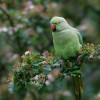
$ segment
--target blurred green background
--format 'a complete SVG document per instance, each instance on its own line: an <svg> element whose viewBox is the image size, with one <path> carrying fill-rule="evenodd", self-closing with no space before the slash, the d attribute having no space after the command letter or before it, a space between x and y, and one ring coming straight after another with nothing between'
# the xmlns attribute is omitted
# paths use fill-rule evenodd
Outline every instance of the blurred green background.
<svg viewBox="0 0 100 100"><path fill-rule="evenodd" d="M13 100L11 99L17 100L16 95L17 94L12 94L8 92L7 85L7 81L9 74L11 71L13 67L21 58L20 58L24 53L24 52L29 50L33 52L39 52L41 53L45 51L53 49L52 36L49 23L51 18L54 16L61 16L65 18L68 22L69 24L78 29L83 37L84 43L90 43L99 44L100 42L100 0L0 0L0 100ZM83 75L82 75L84 83L84 89L83 100L100 100L100 56L99 59L98 59L93 62L91 61L84 64ZM70 91L70 87L72 89L71 85L68 83L66 84L67 79L62 81L58 81L51 87L55 88L55 91L41 95L42 100L73 100L71 99L75 97L72 95L72 91ZM32 100L32 96L31 95L27 93L24 99L25 100Z"/></svg>

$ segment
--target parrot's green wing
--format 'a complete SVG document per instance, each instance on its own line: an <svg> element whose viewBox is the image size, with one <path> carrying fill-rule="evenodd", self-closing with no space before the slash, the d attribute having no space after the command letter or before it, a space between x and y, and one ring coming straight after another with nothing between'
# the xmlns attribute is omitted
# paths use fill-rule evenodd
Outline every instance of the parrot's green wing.
<svg viewBox="0 0 100 100"><path fill-rule="evenodd" d="M78 35L79 40L80 44L83 44L83 40L81 35L79 31L77 30L76 34Z"/></svg>
<svg viewBox="0 0 100 100"><path fill-rule="evenodd" d="M80 33L76 28L70 27L78 36L80 44L83 44L83 40L81 34Z"/></svg>

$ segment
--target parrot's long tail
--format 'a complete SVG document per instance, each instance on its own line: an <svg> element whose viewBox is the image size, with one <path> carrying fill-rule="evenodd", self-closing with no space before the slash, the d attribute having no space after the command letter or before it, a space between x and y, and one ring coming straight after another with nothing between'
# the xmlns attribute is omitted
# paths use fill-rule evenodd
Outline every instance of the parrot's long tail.
<svg viewBox="0 0 100 100"><path fill-rule="evenodd" d="M73 76L73 80L75 85L75 88L76 100L81 100L81 96L83 92L83 85L81 77L81 75L76 75L78 76Z"/></svg>

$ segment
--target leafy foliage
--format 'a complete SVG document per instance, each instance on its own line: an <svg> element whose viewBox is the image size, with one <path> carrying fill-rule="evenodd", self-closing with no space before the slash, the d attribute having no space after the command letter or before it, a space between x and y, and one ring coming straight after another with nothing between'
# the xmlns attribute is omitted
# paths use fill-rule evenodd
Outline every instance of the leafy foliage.
<svg viewBox="0 0 100 100"><path fill-rule="evenodd" d="M16 92L23 97L25 96L25 92L29 91L33 91L28 87L34 87L32 88L33 90L35 85L38 88L34 90L37 90L39 92L47 92L47 89L49 93L50 91L46 88L51 84L55 82L53 81L60 79L60 80L63 79L69 75L70 76L74 76L80 74L81 74L81 68L84 62L88 60L93 59L98 56L98 50L100 49L100 45L95 46L92 44L86 44L88 45L84 45L78 56L78 57L74 57L67 60L63 60L63 59L57 56L55 56L55 54L51 52L50 53L46 52L45 51L42 55L35 53L34 53L27 51L22 57L22 62L15 66L14 69L13 74L9 77L13 79L10 82L11 86L12 89L12 85L14 86L13 89L14 92ZM56 70L58 69L58 72L56 76L53 76L54 79L50 82L49 77L49 76L53 70L57 69ZM79 57L80 57L80 60L78 62L77 59ZM24 96L22 95L20 94L24 94Z"/></svg>

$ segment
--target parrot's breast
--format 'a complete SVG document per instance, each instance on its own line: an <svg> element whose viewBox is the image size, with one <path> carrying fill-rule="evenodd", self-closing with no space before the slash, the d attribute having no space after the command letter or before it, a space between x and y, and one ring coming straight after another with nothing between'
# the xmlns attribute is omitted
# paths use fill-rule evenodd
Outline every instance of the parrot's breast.
<svg viewBox="0 0 100 100"><path fill-rule="evenodd" d="M72 31L68 29L58 32L54 32L52 33L53 37L53 41L55 50L58 55L62 56L62 57L67 59L67 58L76 56L77 52L79 52L81 48L81 46L79 42L79 40L77 34L76 34Z"/></svg>

